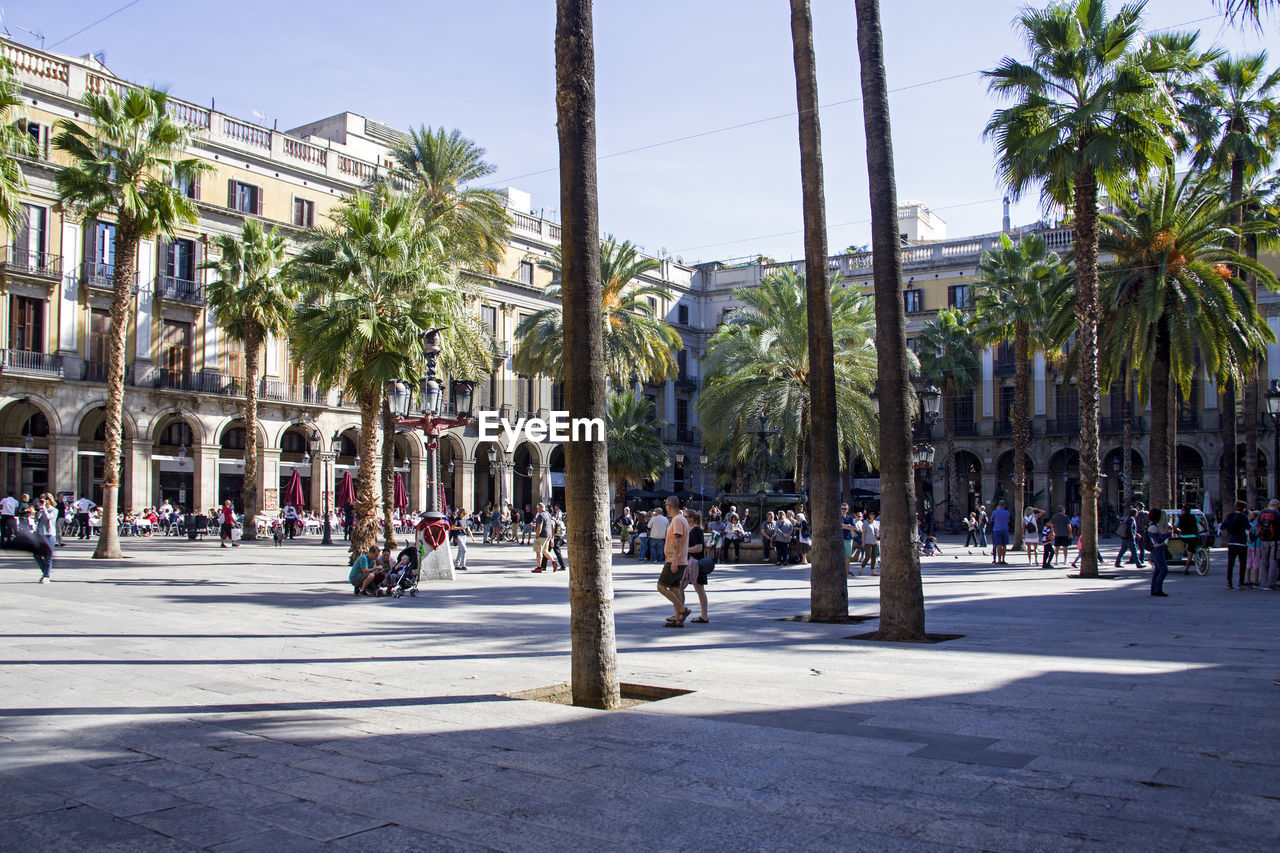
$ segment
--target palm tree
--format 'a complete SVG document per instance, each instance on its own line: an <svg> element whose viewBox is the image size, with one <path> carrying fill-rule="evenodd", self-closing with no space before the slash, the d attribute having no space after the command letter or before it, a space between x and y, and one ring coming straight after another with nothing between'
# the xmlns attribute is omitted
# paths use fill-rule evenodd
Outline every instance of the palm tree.
<svg viewBox="0 0 1280 853"><path fill-rule="evenodd" d="M115 215L113 290L107 373L102 530L93 558L120 559L117 520L126 342L136 276L138 247L143 240L174 233L179 226L197 223L196 205L176 188L209 168L196 159L180 157L193 137L189 128L167 117L167 95L152 89L128 89L124 94L111 90L101 95L85 94L81 107L91 126L87 129L70 120L58 120L54 147L69 156L71 163L58 173L56 181L61 203L88 221L107 213Z"/></svg>
<svg viewBox="0 0 1280 853"><path fill-rule="evenodd" d="M12 233L22 227L23 208L21 198L27 190L25 175L20 164L14 157L29 156L35 153L34 139L11 118L11 112L23 104L17 81L13 76L13 67L7 58L0 57L0 223Z"/></svg>
<svg viewBox="0 0 1280 853"><path fill-rule="evenodd" d="M1110 363L1103 366L1106 373L1117 376L1116 364L1131 363L1151 400L1150 461L1150 502L1153 507L1171 506L1174 447L1169 440L1170 407L1161 404L1170 397L1170 382L1183 399L1188 398L1196 366L1195 351L1201 352L1205 367L1220 384L1241 376L1264 355L1266 342L1275 340L1264 319L1259 317L1248 287L1226 264L1251 273L1273 290L1280 286L1274 274L1229 246L1237 232L1225 224L1234 206L1223 199L1215 183L1194 170L1179 182L1170 163L1150 185L1135 185L1113 197L1119 213L1102 215L1104 230L1100 247L1116 259L1103 268L1106 284L1103 298L1109 320L1102 347ZM1264 229L1266 225L1247 220L1240 228L1249 233Z"/></svg>
<svg viewBox="0 0 1280 853"><path fill-rule="evenodd" d="M285 262L286 240L279 230L265 231L257 219L246 219L239 236L220 234L213 243L220 257L204 262L200 268L214 270L218 277L207 287L207 297L218 324L230 340L242 342L245 353L245 398L242 414L246 429L244 468L243 510L246 520L257 516L259 487L257 422L258 412L258 386L262 348L269 336L284 334L292 315L296 295L293 283L279 272ZM244 538L253 539L255 535L253 523L244 526Z"/></svg>
<svg viewBox="0 0 1280 853"><path fill-rule="evenodd" d="M1014 465L1013 472L1013 516L1015 520L1014 549L1020 549L1023 543L1024 527L1021 523L1026 485L1025 459L1031 436L1029 393L1029 363L1036 353L1049 353L1054 349L1048 330L1048 321L1055 307L1049 298L1066 272L1057 253L1049 251L1044 238L1038 235L1027 235L1016 244L1006 235L1002 235L1000 248L984 254L979 264L974 299L973 338L979 344L989 346L1012 341L1014 350L1014 406L1012 416Z"/></svg>
<svg viewBox="0 0 1280 853"><path fill-rule="evenodd" d="M979 381L981 373L977 352L977 343L964 315L957 309L947 309L939 312L924 328L916 338L922 377L938 385L945 399L953 399L962 394L968 394ZM958 494L957 474L954 458L955 418L944 412L944 464L948 473L948 504L946 512L948 519L955 519L954 495ZM1015 495L1015 508L1019 504ZM1021 519L1016 511L1014 517Z"/></svg>
<svg viewBox="0 0 1280 853"><path fill-rule="evenodd" d="M728 314L724 324L708 342L703 389L696 402L710 454L727 447L734 463L754 463L759 443L753 433L762 414L777 432L772 452L796 471L797 489L801 489L815 426L812 416L807 288L803 279L788 269L765 277L759 286L736 288L732 295L743 305ZM833 330L836 416L832 430L838 447L864 456L874 464L879 456L874 408L870 396L875 380L876 353L872 302L856 289L833 285L829 288Z"/></svg>
<svg viewBox="0 0 1280 853"><path fill-rule="evenodd" d="M559 315L564 337L544 342L574 353L553 375L564 375L566 406L575 417L604 417L607 363L603 317L607 317L599 238L596 162L595 72L591 0L558 0L555 38L557 127L560 155L563 268L563 308ZM617 666L611 570L612 548L607 498L608 476L607 445L597 442L570 442L565 446L567 511L569 519L572 699L575 705L606 709L617 709L621 703Z"/></svg>
<svg viewBox="0 0 1280 853"><path fill-rule="evenodd" d="M630 389L609 395L606 412L606 428L609 477L615 485L615 501L620 505L624 504L627 485L657 479L668 462L667 451L660 435L661 422L656 419L652 404L646 398Z"/></svg>
<svg viewBox="0 0 1280 853"><path fill-rule="evenodd" d="M391 151L397 164L393 174L408 185L415 193L428 223L441 225L447 230L454 254L460 263L488 270L494 269L503 259L512 221L500 194L493 190L469 185L494 173L495 167L484 160L485 151L455 129L447 133L443 128L421 127L391 145Z"/></svg>
<svg viewBox="0 0 1280 853"><path fill-rule="evenodd" d="M914 479L911 465L913 405L905 327L905 307L902 297L902 266L897 217L897 202L888 98L878 0L855 0L870 200L880 409L879 429L882 523L881 549L884 568L881 575L881 619L877 636L883 640L920 642L926 640L923 592L916 541Z"/></svg>
<svg viewBox="0 0 1280 853"><path fill-rule="evenodd" d="M994 93L1015 101L1010 107L993 112L984 133L996 140L999 175L1016 199L1032 186L1040 186L1043 204L1069 207L1074 224L1074 265L1076 271L1081 429L1080 456L1081 498L1081 577L1097 577L1098 556L1099 409L1098 344L1099 324L1097 206L1099 183L1106 188L1133 174L1142 175L1173 156L1169 137L1175 110L1159 75L1176 68L1176 56L1153 43L1139 49L1139 31L1144 2L1126 3L1114 18L1109 18L1104 0L1072 0L1039 10L1025 9L1018 18L1031 54L1029 64L1006 57L995 70L984 72Z"/></svg>
<svg viewBox="0 0 1280 853"><path fill-rule="evenodd" d="M1238 21L1252 24L1261 32L1263 15L1280 5L1276 0L1215 0L1215 5L1220 6L1223 10L1224 15L1230 23L1234 23Z"/></svg>
<svg viewBox="0 0 1280 853"><path fill-rule="evenodd" d="M1280 68L1267 72L1267 54L1263 52L1236 58L1220 58L1193 84L1183 115L1197 136L1192 163L1198 167L1213 166L1227 173L1233 225L1239 225L1244 216L1243 199L1246 179L1267 170L1280 144ZM1248 505L1257 506L1258 423L1262 412L1257 373L1244 376L1245 460ZM1224 387L1222 411L1228 414L1222 422L1223 453L1221 499L1225 507L1235 499L1236 465L1236 421L1234 384L1230 382ZM1246 276L1252 298L1256 301L1258 293L1256 281ZM1240 249L1238 237L1231 246Z"/></svg>
<svg viewBox="0 0 1280 853"><path fill-rule="evenodd" d="M491 364L492 345L478 322L470 323L440 234L429 227L411 198L377 186L344 202L331 213L332 227L315 230L301 254L290 264L290 271L302 287L303 305L297 311L290 332L293 351L301 362L305 376L323 387L338 387L359 402L361 424L355 517L351 546L353 558L376 541L379 503L375 491L375 466L379 463L378 428L386 383L396 378L415 380L422 370L420 336L429 329L444 327L441 338L452 376L475 378Z"/></svg>
<svg viewBox="0 0 1280 853"><path fill-rule="evenodd" d="M643 257L629 241L618 242L612 235L607 235L598 251L603 305L599 318L603 332L606 380L614 386L625 385L633 375L651 381L660 381L674 374L677 364L675 354L683 347L679 334L657 314L655 306L672 295L662 284L635 282L641 275L660 266L657 260ZM563 307L554 306L529 314L518 325L516 335L520 342L514 356L514 368L519 374L547 376L557 380L565 376L564 365L565 337ZM553 280L543 295L550 301L562 301L561 247L556 247L551 258L539 261L539 266L553 273Z"/></svg>
<svg viewBox="0 0 1280 853"><path fill-rule="evenodd" d="M839 506L841 501L839 447L836 441L836 401L832 320L828 281L828 257L816 67L809 0L791 0L791 21L797 94L806 262L810 420L813 426L810 441L810 510L812 531L810 620L817 621L836 621L848 618L848 587L842 550Z"/></svg>

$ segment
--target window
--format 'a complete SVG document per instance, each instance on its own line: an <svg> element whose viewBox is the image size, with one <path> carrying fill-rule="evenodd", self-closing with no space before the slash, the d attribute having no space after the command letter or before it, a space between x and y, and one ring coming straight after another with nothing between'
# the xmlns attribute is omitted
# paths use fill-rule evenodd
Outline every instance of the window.
<svg viewBox="0 0 1280 853"><path fill-rule="evenodd" d="M517 274L517 279L521 284L533 285L534 266L532 262L528 261L522 261L518 263Z"/></svg>
<svg viewBox="0 0 1280 853"><path fill-rule="evenodd" d="M195 280L195 241L184 239L177 239L166 244L163 274L170 278L191 282Z"/></svg>
<svg viewBox="0 0 1280 853"><path fill-rule="evenodd" d="M167 425L161 433L159 444L167 446L186 446L190 448L194 442L193 433L189 425L183 421L176 421Z"/></svg>
<svg viewBox="0 0 1280 853"><path fill-rule="evenodd" d="M245 450L246 430L244 427L232 427L224 432L221 441L221 448L229 450Z"/></svg>
<svg viewBox="0 0 1280 853"><path fill-rule="evenodd" d="M1055 419L1061 425L1070 425L1078 422L1080 412L1078 387L1072 383L1063 382L1055 385Z"/></svg>
<svg viewBox="0 0 1280 853"><path fill-rule="evenodd" d="M242 341L228 339L226 347L227 363L227 375L240 381L245 378L245 349Z"/></svg>
<svg viewBox="0 0 1280 853"><path fill-rule="evenodd" d="M239 212L260 215L263 209L261 188L231 179L228 183L228 207Z"/></svg>
<svg viewBox="0 0 1280 853"><path fill-rule="evenodd" d="M109 311L102 309L91 309L89 321L89 332L87 357L89 361L104 365L107 363L110 343L110 316Z"/></svg>
<svg viewBox="0 0 1280 853"><path fill-rule="evenodd" d="M114 224L101 222L95 224L94 241L91 251L90 263L95 267L91 274L104 276L108 278L113 274L114 264L114 241L116 228Z"/></svg>
<svg viewBox="0 0 1280 853"><path fill-rule="evenodd" d="M488 328L496 340L497 337L497 316L495 307L486 305L481 305L481 319L483 324Z"/></svg>
<svg viewBox="0 0 1280 853"><path fill-rule="evenodd" d="M295 197L293 203L293 217L292 221L293 225L301 227L312 227L314 224L314 202L310 200Z"/></svg>
<svg viewBox="0 0 1280 853"><path fill-rule="evenodd" d="M948 295L949 307L960 309L969 309L971 307L971 300L970 285L967 284L951 285L948 290Z"/></svg>
<svg viewBox="0 0 1280 853"><path fill-rule="evenodd" d="M23 203L23 212L20 218L20 225L14 236L12 262L14 266L34 271L43 270L48 262L45 255L47 243L47 223L48 211L44 207Z"/></svg>
<svg viewBox="0 0 1280 853"><path fill-rule="evenodd" d="M44 345L44 325L45 301L37 299L19 296L10 296L10 318L11 322L9 348L31 352L42 352Z"/></svg>
<svg viewBox="0 0 1280 853"><path fill-rule="evenodd" d="M1003 424L1011 424L1015 401L1015 387L1011 385L1001 387L999 409L996 414L996 420Z"/></svg>
<svg viewBox="0 0 1280 853"><path fill-rule="evenodd" d="M656 317L658 314L658 303L656 297L648 297L647 300L650 310L651 314Z"/></svg>
<svg viewBox="0 0 1280 853"><path fill-rule="evenodd" d="M683 379L687 378L687 351L681 348L677 353L678 379Z"/></svg>
<svg viewBox="0 0 1280 853"><path fill-rule="evenodd" d="M26 131L33 141L33 146L37 157L41 156L43 145L47 135L43 126L34 122L26 122Z"/></svg>
<svg viewBox="0 0 1280 853"><path fill-rule="evenodd" d="M189 199L196 200L200 200L201 196L200 191L200 183L198 175L183 175L174 177L171 184L180 194Z"/></svg>
<svg viewBox="0 0 1280 853"><path fill-rule="evenodd" d="M680 436L687 434L689 427L689 400L678 397L675 402L676 408L676 423L677 431Z"/></svg>
<svg viewBox="0 0 1280 853"><path fill-rule="evenodd" d="M919 353L919 343L918 338L913 337L907 339L906 344L908 349L912 352L918 355Z"/></svg>
<svg viewBox="0 0 1280 853"><path fill-rule="evenodd" d="M281 454L294 454L305 455L310 453L307 439L298 430L292 429L281 435ZM345 435L340 437L339 447L343 449L350 441ZM347 453L339 452L339 455L355 456L354 451Z"/></svg>
<svg viewBox="0 0 1280 853"><path fill-rule="evenodd" d="M689 321L689 307L685 304L680 304L677 310L678 322L681 324L688 325Z"/></svg>
<svg viewBox="0 0 1280 853"><path fill-rule="evenodd" d="M167 371L178 373L186 373L191 371L192 357L191 349L192 337L192 323L164 320L161 342L162 353L162 364Z"/></svg>
<svg viewBox="0 0 1280 853"><path fill-rule="evenodd" d="M904 290L904 304L906 313L918 313L923 311L923 300L922 289L918 288Z"/></svg>

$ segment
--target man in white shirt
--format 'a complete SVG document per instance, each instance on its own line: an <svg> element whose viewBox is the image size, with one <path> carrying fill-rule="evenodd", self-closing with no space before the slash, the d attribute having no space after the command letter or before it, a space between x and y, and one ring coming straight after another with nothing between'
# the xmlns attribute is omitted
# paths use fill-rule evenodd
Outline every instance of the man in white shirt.
<svg viewBox="0 0 1280 853"><path fill-rule="evenodd" d="M78 539L90 539L90 527L89 520L90 512L97 506L94 502L82 495L75 504L79 528Z"/></svg>
<svg viewBox="0 0 1280 853"><path fill-rule="evenodd" d="M284 510L286 534L288 539L295 539L298 526L298 515L296 507L290 504L286 506Z"/></svg>
<svg viewBox="0 0 1280 853"><path fill-rule="evenodd" d="M655 512L649 522L648 555L647 560L663 562L664 546L670 520L660 512Z"/></svg>
<svg viewBox="0 0 1280 853"><path fill-rule="evenodd" d="M863 569L870 565L870 572L872 576L879 575L876 565L879 554L879 545L878 540L880 529L880 525L875 512L868 512L867 517L863 525L863 545L864 553L858 574L861 575Z"/></svg>
<svg viewBox="0 0 1280 853"><path fill-rule="evenodd" d="M19 504L11 491L0 502L0 543L8 543L16 534L16 513Z"/></svg>

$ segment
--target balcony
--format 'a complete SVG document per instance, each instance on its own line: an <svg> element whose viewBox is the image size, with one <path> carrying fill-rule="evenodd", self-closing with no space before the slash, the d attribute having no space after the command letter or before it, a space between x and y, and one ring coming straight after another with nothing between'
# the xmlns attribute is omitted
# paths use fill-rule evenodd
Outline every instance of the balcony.
<svg viewBox="0 0 1280 853"><path fill-rule="evenodd" d="M0 350L0 373L49 377L63 377L62 357L58 355L15 349Z"/></svg>
<svg viewBox="0 0 1280 853"><path fill-rule="evenodd" d="M113 288L115 265L97 262L86 262L83 266L83 280L88 286L102 288L109 290Z"/></svg>
<svg viewBox="0 0 1280 853"><path fill-rule="evenodd" d="M1125 417L1105 417L1100 419L1100 433L1123 433ZM1135 434L1145 434L1146 426L1144 419L1141 417L1131 417L1131 431Z"/></svg>
<svg viewBox="0 0 1280 853"><path fill-rule="evenodd" d="M953 430L953 434L958 437L968 437L977 435L976 424L971 420L965 421L957 421L954 425Z"/></svg>
<svg viewBox="0 0 1280 853"><path fill-rule="evenodd" d="M106 384L108 367L107 362L96 361L85 361L84 366L83 380L87 382ZM125 364L125 385L134 386L134 364Z"/></svg>
<svg viewBox="0 0 1280 853"><path fill-rule="evenodd" d="M182 302L190 304L204 304L206 299L203 293L203 286L195 281L169 276L161 276L158 280L155 294L158 299L162 299Z"/></svg>
<svg viewBox="0 0 1280 853"><path fill-rule="evenodd" d="M993 363L993 376L998 377L1011 377L1015 375L1015 361L1011 358L1007 359L996 359Z"/></svg>
<svg viewBox="0 0 1280 853"><path fill-rule="evenodd" d="M1202 420L1199 411L1191 410L1179 410L1176 421L1176 428L1180 431L1196 431L1202 429Z"/></svg>
<svg viewBox="0 0 1280 853"><path fill-rule="evenodd" d="M1046 434L1051 435L1077 435L1081 432L1080 419L1078 415L1068 415L1054 418L1048 421L1046 425Z"/></svg>
<svg viewBox="0 0 1280 853"><path fill-rule="evenodd" d="M683 372L677 376L675 383L676 388L680 390L693 391L697 390L698 386L698 382L697 378Z"/></svg>
<svg viewBox="0 0 1280 853"><path fill-rule="evenodd" d="M61 259L52 253L41 251L33 252L25 247L11 246L7 248L7 257L0 265L5 272L58 281L61 275Z"/></svg>
<svg viewBox="0 0 1280 853"><path fill-rule="evenodd" d="M242 393L233 378L220 373L210 372L162 369L157 372L157 376L154 387L158 389L229 396Z"/></svg>
<svg viewBox="0 0 1280 853"><path fill-rule="evenodd" d="M314 386L308 385L294 385L278 380L262 379L259 385L259 396L263 400L305 404L310 405L324 405L324 394Z"/></svg>
<svg viewBox="0 0 1280 853"><path fill-rule="evenodd" d="M1013 433L1013 424L1011 420L1001 420L993 422L992 436L1011 436Z"/></svg>

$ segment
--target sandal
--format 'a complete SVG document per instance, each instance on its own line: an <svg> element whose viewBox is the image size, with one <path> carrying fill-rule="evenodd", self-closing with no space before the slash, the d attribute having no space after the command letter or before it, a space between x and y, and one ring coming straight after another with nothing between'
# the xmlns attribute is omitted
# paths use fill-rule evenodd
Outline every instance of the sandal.
<svg viewBox="0 0 1280 853"><path fill-rule="evenodd" d="M682 622L691 614L691 610L685 607L682 611L680 619Z"/></svg>
<svg viewBox="0 0 1280 853"><path fill-rule="evenodd" d="M694 618L688 621L693 623L708 624L709 620L700 616Z"/></svg>
<svg viewBox="0 0 1280 853"><path fill-rule="evenodd" d="M664 623L664 627L671 628L684 628L684 619L682 618L679 620L668 620Z"/></svg>

